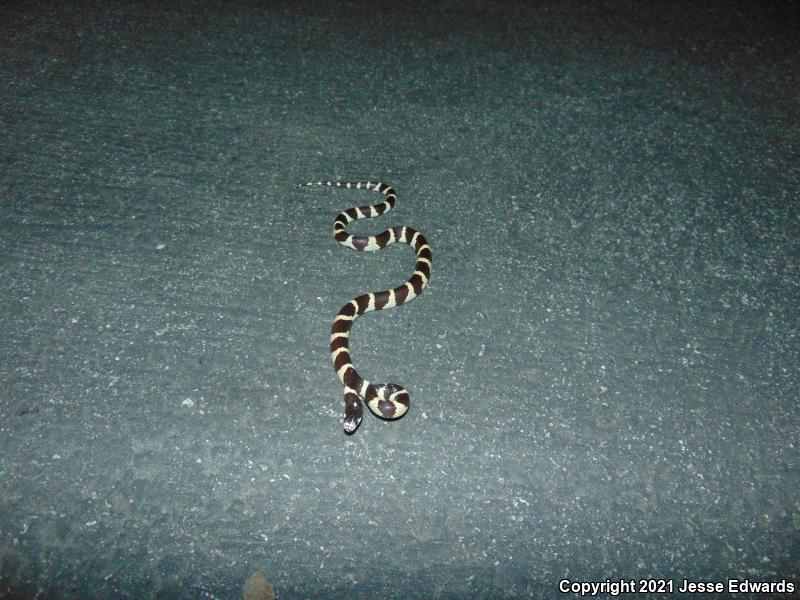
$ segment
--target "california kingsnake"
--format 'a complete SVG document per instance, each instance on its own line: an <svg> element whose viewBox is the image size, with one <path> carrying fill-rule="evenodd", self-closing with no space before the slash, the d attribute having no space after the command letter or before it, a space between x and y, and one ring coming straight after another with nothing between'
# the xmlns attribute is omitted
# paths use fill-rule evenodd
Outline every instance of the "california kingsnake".
<svg viewBox="0 0 800 600"><path fill-rule="evenodd" d="M356 431L363 417L363 400L374 414L385 419L396 419L405 414L410 406L410 394L404 387L393 383L375 384L363 379L354 368L349 350L349 332L356 318L371 311L388 309L410 301L422 293L430 278L432 259L431 250L424 236L419 232L409 227L399 226L388 229L375 236L364 237L349 235L346 230L346 225L355 220L376 217L390 211L395 206L396 196L394 189L383 183L361 182L308 182L306 186L330 186L371 190L385 194L385 200L379 204L351 208L338 214L333 225L334 238L342 245L360 251L376 251L397 242L405 243L413 247L416 253L415 271L408 281L394 289L360 295L343 306L337 314L332 327L330 345L330 353L338 377L344 387L345 411L343 426L346 433L350 434Z"/></svg>

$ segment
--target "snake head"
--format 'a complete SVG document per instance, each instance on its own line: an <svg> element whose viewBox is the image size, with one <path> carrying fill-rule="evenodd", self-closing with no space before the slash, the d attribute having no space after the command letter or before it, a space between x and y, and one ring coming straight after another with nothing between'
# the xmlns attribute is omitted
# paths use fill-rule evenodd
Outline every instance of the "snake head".
<svg viewBox="0 0 800 600"><path fill-rule="evenodd" d="M344 432L349 435L355 432L361 423L363 416L363 406L362 402L355 393L345 393L345 413L343 425Z"/></svg>

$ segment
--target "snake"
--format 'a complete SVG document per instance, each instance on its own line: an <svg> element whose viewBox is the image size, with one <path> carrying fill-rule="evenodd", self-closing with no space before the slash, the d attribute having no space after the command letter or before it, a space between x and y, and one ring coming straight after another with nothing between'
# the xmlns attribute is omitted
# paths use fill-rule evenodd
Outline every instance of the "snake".
<svg viewBox="0 0 800 600"><path fill-rule="evenodd" d="M355 320L362 315L373 311L389 309L409 302L421 294L429 282L432 264L432 255L430 246L422 233L408 226L397 226L387 229L379 234L367 237L350 235L346 230L347 225L356 220L374 218L389 212L394 208L396 201L396 191L386 183L329 181L308 182L306 186L327 186L341 188L369 190L383 194L383 201L376 204L350 208L339 213L333 223L334 238L341 246L360 251L376 251L398 242L411 246L416 254L415 270L406 282L390 290L366 293L353 298L341 308L335 318L331 329L330 354L337 376L343 387L345 408L343 423L344 433L353 434L362 422L364 402L377 417L389 420L397 419L406 414L410 406L410 393L400 385L392 383L372 383L361 376L355 369L349 348L350 331Z"/></svg>

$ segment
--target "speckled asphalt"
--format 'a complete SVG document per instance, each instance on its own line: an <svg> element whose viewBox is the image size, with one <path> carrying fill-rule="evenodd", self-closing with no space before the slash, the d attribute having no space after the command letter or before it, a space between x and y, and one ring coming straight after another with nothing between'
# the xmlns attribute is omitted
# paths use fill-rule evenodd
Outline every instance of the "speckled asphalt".
<svg viewBox="0 0 800 600"><path fill-rule="evenodd" d="M0 598L241 598L247 576L260 571L280 598L557 598L587 582L605 582L582 597L608 597L620 582L642 581L680 598L682 581L772 583L774 595L800 583L800 384L800 50L797 19L783 3L452 2L426 8L397 2L178 3L31 1L0 6ZM365 235L399 223L423 230L433 247L433 278L423 296L406 306L358 320L351 346L358 370L372 380L400 382L412 392L412 409L401 421L383 422L368 414L355 436L343 435L341 390L328 356L329 327L339 307L355 294L395 286L410 276L414 254L403 246L368 255L338 247L330 232L335 213L374 196L354 191L300 188L305 180L385 180L399 192L396 212L350 229ZM271 597L264 585L247 599Z"/></svg>

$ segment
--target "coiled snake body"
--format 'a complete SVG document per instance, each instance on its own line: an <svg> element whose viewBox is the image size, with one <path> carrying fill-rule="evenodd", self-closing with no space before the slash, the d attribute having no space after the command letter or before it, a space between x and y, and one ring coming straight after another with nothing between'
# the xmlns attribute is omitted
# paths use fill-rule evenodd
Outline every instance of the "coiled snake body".
<svg viewBox="0 0 800 600"><path fill-rule="evenodd" d="M328 186L371 190L384 194L384 200L378 204L351 208L338 214L333 225L334 238L342 245L360 251L377 251L398 241L410 245L416 251L416 262L414 274L403 284L391 290L363 294L351 300L340 309L333 323L330 342L330 353L338 377L344 387L345 413L343 425L345 433L351 434L356 431L363 417L363 401L376 416L388 419L395 419L405 415L410 405L410 394L404 387L392 383L376 384L363 379L354 368L349 350L349 332L356 318L371 311L388 309L409 302L422 293L430 278L432 262L431 250L424 236L410 227L398 226L388 229L377 235L368 237L354 236L346 232L346 226L354 220L376 217L392 210L395 204L396 196L394 189L383 183L361 182L308 182L306 186Z"/></svg>

